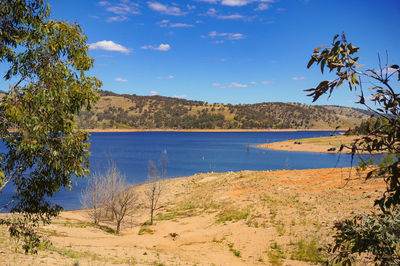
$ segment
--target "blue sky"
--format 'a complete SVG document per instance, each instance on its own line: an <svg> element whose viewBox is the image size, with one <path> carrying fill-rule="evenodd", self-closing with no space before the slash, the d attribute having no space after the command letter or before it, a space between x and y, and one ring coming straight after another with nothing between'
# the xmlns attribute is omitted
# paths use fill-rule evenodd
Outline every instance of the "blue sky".
<svg viewBox="0 0 400 266"><path fill-rule="evenodd" d="M377 68L377 54L389 52L389 63L400 63L400 52L398 48L400 43L400 0L394 0L266 0L208 0L174 1L151 0L147 1L121 0L96 1L92 0L50 0L51 18L77 22L82 27L90 45L90 54L95 60L95 66L91 73L103 81L103 89L121 93L144 95L158 94L167 96L212 102L233 103L252 103L268 101L298 102L310 104L311 100L303 90L317 85L322 77L317 67L307 71L306 65L314 48L323 44L328 44L336 33L345 32L349 41L360 48L360 62ZM328 100L326 96L316 103L355 106L355 95L343 87Z"/></svg>

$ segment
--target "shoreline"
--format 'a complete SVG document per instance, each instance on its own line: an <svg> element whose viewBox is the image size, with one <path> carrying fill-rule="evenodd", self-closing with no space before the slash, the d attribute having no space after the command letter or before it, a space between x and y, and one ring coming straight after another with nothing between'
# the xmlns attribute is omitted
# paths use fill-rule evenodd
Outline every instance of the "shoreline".
<svg viewBox="0 0 400 266"><path fill-rule="evenodd" d="M326 153L329 154L352 154L352 149L345 147L339 152L341 145L350 145L359 137L355 136L336 135L336 136L321 137L298 139L293 139L276 142L266 143L256 145L253 147L259 148L278 151L301 152ZM366 151L357 151L356 155L357 154L371 154ZM372 153L375 154L381 154L379 153Z"/></svg>
<svg viewBox="0 0 400 266"><path fill-rule="evenodd" d="M268 143L256 145L253 147L264 149L276 151L300 152L315 153L339 154L351 154L351 151L344 150L339 152L340 151L330 151L323 149L319 148L317 149L306 147L301 147L297 148L290 146L284 146L286 147L281 146L279 142L271 142L273 143Z"/></svg>
<svg viewBox="0 0 400 266"><path fill-rule="evenodd" d="M103 133L126 132L222 132L220 133L229 132L290 132L311 131L309 132L316 131L335 131L335 129L323 129L81 129L90 133Z"/></svg>
<svg viewBox="0 0 400 266"><path fill-rule="evenodd" d="M354 141L358 137L352 136L336 135L338 136L317 137L313 138L293 139L275 142L256 145L255 147L260 148L278 151L301 152L327 153L330 154L347 154L351 153L351 150L347 148L343 148L343 150L339 152L341 145L348 145Z"/></svg>

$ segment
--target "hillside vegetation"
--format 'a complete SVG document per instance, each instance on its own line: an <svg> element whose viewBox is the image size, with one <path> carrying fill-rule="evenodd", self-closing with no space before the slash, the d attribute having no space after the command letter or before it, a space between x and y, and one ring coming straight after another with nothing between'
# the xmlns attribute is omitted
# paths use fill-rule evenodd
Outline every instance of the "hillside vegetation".
<svg viewBox="0 0 400 266"><path fill-rule="evenodd" d="M79 127L87 129L129 128L142 129L266 129L311 129L334 128L338 126L342 128L352 127L368 117L364 110L337 106L313 106L296 103L266 102L255 104L243 104L237 105L216 103L212 104L200 101L196 101L160 96L121 95L106 91L100 91L100 99L91 112L83 111L78 118Z"/></svg>

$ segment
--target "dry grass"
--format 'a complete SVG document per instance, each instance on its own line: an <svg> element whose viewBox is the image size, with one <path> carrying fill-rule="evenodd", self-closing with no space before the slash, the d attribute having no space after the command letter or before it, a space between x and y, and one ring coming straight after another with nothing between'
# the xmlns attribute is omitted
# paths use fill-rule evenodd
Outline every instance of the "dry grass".
<svg viewBox="0 0 400 266"><path fill-rule="evenodd" d="M36 255L24 255L8 237L3 227L0 231L0 258L7 258L11 265L46 263L50 265L64 264L95 265L119 264L124 265L135 262L139 265L261 265L266 264L281 265L307 265L319 262L326 258L318 250L330 240L333 221L365 211L370 210L374 199L378 197L385 185L374 180L366 182L354 174L347 181L349 168L343 169L328 169L254 172L249 171L221 173L200 174L186 178L180 178L168 180L164 197L154 225L143 225L149 218L147 209L138 209L136 214L125 221L119 236L107 232L106 228L113 227L112 221L103 221L101 226L92 226L85 211L65 212L50 225L43 228L43 234L52 242L52 246L46 246ZM136 188L140 194L145 185Z"/></svg>

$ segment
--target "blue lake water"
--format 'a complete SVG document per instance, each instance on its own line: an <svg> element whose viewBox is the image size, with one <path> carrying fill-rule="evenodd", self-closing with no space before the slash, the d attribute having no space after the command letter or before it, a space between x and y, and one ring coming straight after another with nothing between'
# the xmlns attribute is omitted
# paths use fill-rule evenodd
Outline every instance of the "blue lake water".
<svg viewBox="0 0 400 266"><path fill-rule="evenodd" d="M189 176L198 173L249 170L301 169L318 168L343 167L350 166L350 155L300 152L274 151L252 147L254 145L291 139L324 136L329 136L332 132L324 131L300 131L298 132L144 132L110 133L91 133L90 139L92 144L90 160L92 171L104 172L110 159L114 161L121 172L126 175L128 181L133 184L139 184L145 182L148 168L148 161L153 160L158 166L163 150L167 150L168 163L166 169L167 178ZM54 196L53 200L68 210L80 208L80 193L86 182L84 179L79 179L71 191L63 190L59 192ZM0 204L5 203L12 193L12 187L8 186L1 195Z"/></svg>

